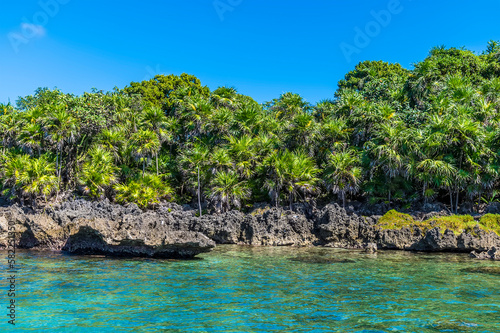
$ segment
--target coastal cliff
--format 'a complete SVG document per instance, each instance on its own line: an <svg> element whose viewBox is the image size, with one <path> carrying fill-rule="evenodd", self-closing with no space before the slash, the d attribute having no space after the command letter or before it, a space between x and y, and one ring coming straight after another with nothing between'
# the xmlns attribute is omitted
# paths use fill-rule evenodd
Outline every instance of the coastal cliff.
<svg viewBox="0 0 500 333"><path fill-rule="evenodd" d="M385 228L379 222L381 215L361 216L347 211L336 204L330 204L320 209L298 205L293 210L265 207L246 213L232 211L222 214L211 214L198 217L195 209L167 202L154 211L143 211L133 204L125 206L113 204L108 201L94 202L76 199L51 208L37 210L13 205L0 208L0 248L5 248L7 243L7 223L16 223L17 248L61 250L79 254L103 254L119 256L138 256L172 258L190 258L200 253L209 251L217 244L236 244L260 246L323 246L341 248L395 249L399 250L426 251L482 252L500 246L500 237L494 232L484 229L478 224L461 232L444 228L440 226L423 228L414 225L397 228ZM436 212L429 215L440 215Z"/></svg>

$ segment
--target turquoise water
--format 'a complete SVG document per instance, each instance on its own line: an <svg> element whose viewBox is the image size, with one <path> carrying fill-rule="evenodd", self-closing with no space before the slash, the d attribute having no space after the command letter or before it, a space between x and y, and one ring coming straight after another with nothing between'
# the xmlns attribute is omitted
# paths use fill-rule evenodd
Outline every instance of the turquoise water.
<svg viewBox="0 0 500 333"><path fill-rule="evenodd" d="M199 260L181 261L72 256L55 253L24 252L17 255L20 266L16 332L395 332L500 332L500 276L493 271L483 272L482 267L500 268L500 263L473 261L464 254L422 254L402 252L381 252L376 255L368 255L353 251L318 248L259 248L228 246L220 246L215 251L200 256ZM6 316L1 316L0 331L9 331ZM6 303L6 282L1 300ZM2 270L6 268L3 259Z"/></svg>

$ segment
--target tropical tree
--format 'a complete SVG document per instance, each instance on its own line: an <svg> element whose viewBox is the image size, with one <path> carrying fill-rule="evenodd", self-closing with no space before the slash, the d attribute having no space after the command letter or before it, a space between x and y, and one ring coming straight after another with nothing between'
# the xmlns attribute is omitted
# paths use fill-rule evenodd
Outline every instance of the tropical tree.
<svg viewBox="0 0 500 333"><path fill-rule="evenodd" d="M346 197L346 193L354 194L358 192L360 187L362 176L362 168L359 166L360 162L358 155L353 151L345 151L343 152L333 153L329 155L325 167L323 178L327 189L336 194L340 194L344 209L345 207Z"/></svg>
<svg viewBox="0 0 500 333"><path fill-rule="evenodd" d="M194 145L183 153L180 158L186 174L188 179L196 175L196 192L198 200L199 213L202 217L201 200L202 189L201 174L207 165L207 158L209 154L209 151L207 147L199 143Z"/></svg>
<svg viewBox="0 0 500 333"><path fill-rule="evenodd" d="M45 127L49 135L49 140L55 145L56 151L56 163L57 175L59 179L59 183L61 183L61 173L63 162L63 152L65 144L74 144L79 136L78 131L79 131L76 119L65 110L62 106L58 106L49 116L46 122Z"/></svg>
<svg viewBox="0 0 500 333"><path fill-rule="evenodd" d="M156 175L147 174L140 178L133 180L126 184L117 184L113 187L117 193L116 200L121 203L135 203L142 208L147 208L159 204L162 199L171 199L173 196L173 191L169 184Z"/></svg>
<svg viewBox="0 0 500 333"><path fill-rule="evenodd" d="M429 187L431 185L448 190L450 199L450 207L453 212L453 186L455 179L453 178L456 173L456 167L451 164L441 160L426 159L417 164L418 173L417 177L423 184L422 196L424 197L425 202L427 202L427 198L432 196Z"/></svg>
<svg viewBox="0 0 500 333"><path fill-rule="evenodd" d="M98 145L103 149L111 153L116 164L124 161L123 151L127 150L126 149L126 134L124 130L120 127L114 127L114 128L102 130L102 131L97 138L96 143Z"/></svg>
<svg viewBox="0 0 500 333"><path fill-rule="evenodd" d="M50 162L45 154L37 158L32 158L27 155L19 155L6 158L4 166L4 174L6 193L10 192L13 195L18 195L30 197L32 203L34 203L38 197L42 195L46 203L49 196L56 192L58 185L58 180L55 174L56 169L54 163Z"/></svg>
<svg viewBox="0 0 500 333"><path fill-rule="evenodd" d="M142 175L144 178L146 162L146 159L158 153L161 147L161 145L158 136L152 130L142 129L135 133L131 135L131 145L133 153L142 161L143 168L142 169Z"/></svg>
<svg viewBox="0 0 500 333"><path fill-rule="evenodd" d="M246 182L247 181L241 181L236 173L231 171L227 172L225 171L221 171L216 173L210 184L210 188L207 192L208 197L220 211L224 212L230 210L233 205L237 208L241 208L242 200L248 199L251 195L251 191Z"/></svg>
<svg viewBox="0 0 500 333"><path fill-rule="evenodd" d="M315 176L320 172L312 159L302 152L291 152L286 150L283 152L275 152L268 157L264 164L268 169L268 176L270 177L266 183L266 187L270 190L270 196L278 206L280 193L282 190L288 196L289 206L291 210L296 197L300 195L301 192L306 195L316 191L316 185L319 179Z"/></svg>
<svg viewBox="0 0 500 333"><path fill-rule="evenodd" d="M161 144L166 141L171 140L171 135L167 129L169 125L169 121L164 112L161 108L152 106L145 109L144 116L144 121L146 122L146 126L150 128L157 136L160 143ZM157 176L159 175L158 164L158 149L155 153L156 163L156 172Z"/></svg>
<svg viewBox="0 0 500 333"><path fill-rule="evenodd" d="M89 151L87 160L83 165L78 177L80 183L85 186L83 192L93 198L102 198L106 192L117 180L116 172L117 173L118 169L114 164L112 154L99 146L95 146Z"/></svg>

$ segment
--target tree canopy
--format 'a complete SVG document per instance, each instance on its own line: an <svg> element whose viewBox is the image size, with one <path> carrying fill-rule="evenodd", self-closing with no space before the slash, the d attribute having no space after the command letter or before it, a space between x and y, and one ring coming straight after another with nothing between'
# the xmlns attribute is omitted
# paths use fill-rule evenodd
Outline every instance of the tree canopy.
<svg viewBox="0 0 500 333"><path fill-rule="evenodd" d="M346 206L351 199L373 203L384 202L392 206L407 207L432 201L442 201L454 212L465 202L478 206L498 199L500 180L500 50L498 42L491 41L481 55L462 48L434 47L424 60L415 64L411 70L384 61L365 61L360 63L339 82L336 94L314 105L295 93L287 92L266 103L260 104L231 87L220 87L212 91L192 75L162 75L109 92L95 90L78 96L44 88L18 100L16 105L0 105L0 173L3 197L35 205L47 204L73 196L85 196L91 200L107 198L119 203L134 202L143 207L153 207L164 199L196 205L220 212L232 209L244 209L254 203L266 201L274 205L291 207L296 202L314 203L336 201Z"/></svg>

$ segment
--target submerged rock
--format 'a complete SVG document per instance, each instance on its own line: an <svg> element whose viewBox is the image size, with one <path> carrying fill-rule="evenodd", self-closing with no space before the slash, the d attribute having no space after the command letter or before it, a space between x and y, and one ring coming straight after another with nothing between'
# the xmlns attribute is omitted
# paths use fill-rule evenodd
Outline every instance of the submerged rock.
<svg viewBox="0 0 500 333"><path fill-rule="evenodd" d="M495 260L500 261L500 249L495 247L492 247L492 248L486 251L479 252L473 251L470 253L470 257L474 259L483 260Z"/></svg>
<svg viewBox="0 0 500 333"><path fill-rule="evenodd" d="M368 243L364 248L364 252L367 253L376 253L377 251L377 244L373 243Z"/></svg>
<svg viewBox="0 0 500 333"><path fill-rule="evenodd" d="M344 263L353 263L357 262L355 260L347 259L343 259L331 257L317 256L305 256L303 257L298 257L292 258L289 260L293 261L305 263L322 264Z"/></svg>
<svg viewBox="0 0 500 333"><path fill-rule="evenodd" d="M462 269L462 271L469 273L479 273L496 275L500 275L500 267L494 266L485 266L481 267L475 267Z"/></svg>

